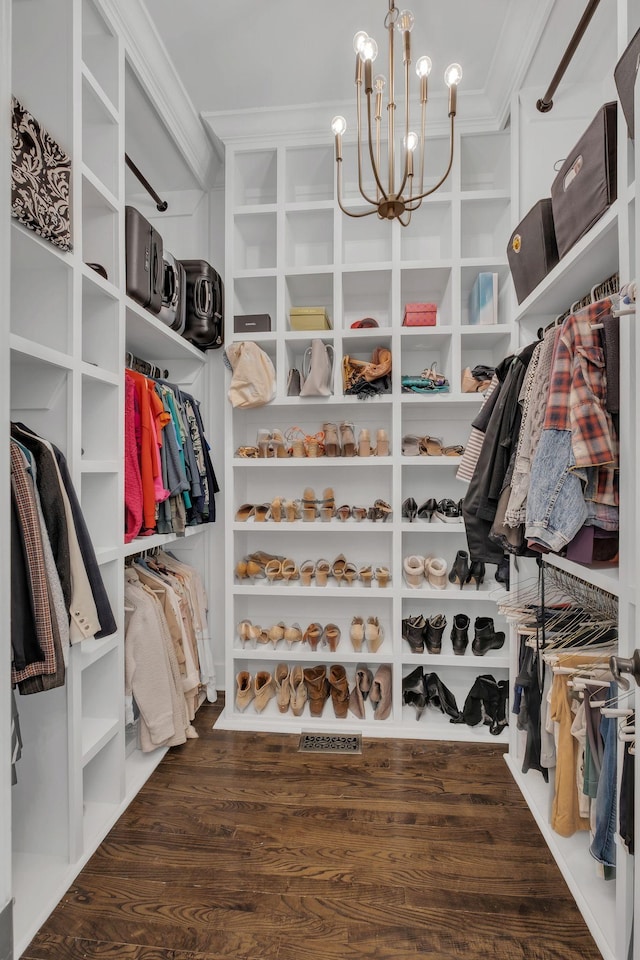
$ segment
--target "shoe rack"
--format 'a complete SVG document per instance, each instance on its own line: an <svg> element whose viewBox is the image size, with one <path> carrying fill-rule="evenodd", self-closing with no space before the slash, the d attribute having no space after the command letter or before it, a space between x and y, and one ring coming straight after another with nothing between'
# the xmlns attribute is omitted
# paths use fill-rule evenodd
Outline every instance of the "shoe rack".
<svg viewBox="0 0 640 960"><path fill-rule="evenodd" d="M407 228L375 219L350 220L339 211L335 200L333 144L296 140L226 142L226 283L229 332L235 315L269 313L271 331L252 335L228 333L231 340L255 339L275 364L277 384L275 401L254 410L225 409L228 453L257 443L258 434L298 428L310 436L327 424L353 423L356 447L361 430L368 430L374 447L379 429L390 439L388 456L248 459L230 455L226 469L226 708L218 724L227 728L266 730L361 730L367 735L478 741L496 740L486 726L455 725L433 706L417 720L415 708L403 704L402 680L419 667L436 674L454 694L460 711L477 676L490 673L499 681L508 678L507 646L476 657L471 651L475 618L494 617L496 631L507 629L496 610L495 598L501 591L489 568L483 584L435 586L425 578L415 589L403 580L403 558L413 554L444 558L449 572L458 551L466 547L463 523L402 519L402 502L411 495L417 501L463 498L466 485L455 478L459 456L403 456L403 435L439 437L444 445L465 444L482 396L461 392L462 369L480 364L496 365L512 344L505 245L510 231L510 133L457 133L455 163L448 183L426 203ZM320 717L279 712L275 696L260 711L236 706L236 679L240 673L271 672L285 662L289 667L343 664L352 689L358 663L373 671L391 668L393 705L387 718L380 721L367 700L364 717L336 718L329 699ZM341 554L358 569L367 564L391 569L389 585L357 579L349 586L330 577L326 584L240 579L235 574L244 557L258 550L302 562L334 559ZM379 498L393 507L387 522L345 520L277 522L237 519L236 512L243 504L269 504L274 498L301 499L309 487L320 501L333 494L336 506L371 506ZM236 625L245 619L266 629L275 624L335 623L342 633L335 653L326 646L241 644ZM341 370L344 355L368 361L377 345L392 350L391 392L365 401L343 394ZM288 371L298 368L314 336L334 348L333 393L327 398L287 397ZM468 298L478 272L497 272L499 279L498 323L492 326L469 326ZM402 634L402 620L418 614L446 616L441 654L414 654ZM450 383L449 391L430 396L401 393L401 374L418 374L435 363ZM378 617L385 637L379 649L355 651L349 639L352 617ZM313 332L290 330L289 313L293 306L324 306L333 329ZM434 327L403 328L404 304L419 301L438 303L437 323ZM462 657L453 653L450 633L456 613L470 616L470 644ZM344 165L346 196L357 207L356 150L347 144ZM446 166L447 141L436 138L429 149L434 168ZM352 323L366 317L376 318L380 329L352 329Z"/></svg>
<svg viewBox="0 0 640 960"><path fill-rule="evenodd" d="M12 64L10 88L72 156L73 250L66 254L13 221L2 219L3 232L9 235L2 295L10 289L10 302L2 312L5 328L3 359L3 422L8 433L9 419L23 421L63 450L87 523L119 630L105 639L89 638L69 649L65 686L46 693L17 697L23 745L16 785L8 790L3 812L2 862L14 902L13 917L16 958L162 757L164 749L143 756L124 721L124 562L128 554L165 543L196 564L209 527L188 529L189 538L176 545L174 536L157 536L123 544L123 428L124 360L126 350L158 364L206 402L206 357L126 296L124 269L124 206L129 197L124 171L126 86L131 81L124 40L97 0L36 0L28 4L13 2L11 28L2 34L2 64ZM10 688L7 657L3 658L3 704ZM156 119L140 114L129 122L143 130ZM86 263L99 262L107 270L106 280ZM2 516L2 543L8 544L7 517Z"/></svg>

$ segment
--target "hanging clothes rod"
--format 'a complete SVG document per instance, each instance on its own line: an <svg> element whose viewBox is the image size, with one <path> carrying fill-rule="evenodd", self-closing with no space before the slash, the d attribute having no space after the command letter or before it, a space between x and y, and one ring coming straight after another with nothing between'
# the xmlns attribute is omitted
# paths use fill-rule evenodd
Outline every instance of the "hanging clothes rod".
<svg viewBox="0 0 640 960"><path fill-rule="evenodd" d="M590 0L569 43L547 90L543 97L537 100L536 106L539 112L549 112L553 106L553 96L569 65L584 34L601 0Z"/></svg>
<svg viewBox="0 0 640 960"><path fill-rule="evenodd" d="M165 212L168 207L168 202L163 200L153 188L136 165L125 152L125 160L126 164L155 202L159 212Z"/></svg>

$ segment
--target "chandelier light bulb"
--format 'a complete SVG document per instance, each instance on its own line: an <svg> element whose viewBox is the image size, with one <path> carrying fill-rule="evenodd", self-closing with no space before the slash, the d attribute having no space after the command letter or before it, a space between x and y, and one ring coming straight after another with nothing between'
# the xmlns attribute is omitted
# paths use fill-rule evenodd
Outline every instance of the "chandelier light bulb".
<svg viewBox="0 0 640 960"><path fill-rule="evenodd" d="M418 143L418 135L414 131L410 131L403 139L403 144L406 149L411 152L415 151L417 147Z"/></svg>
<svg viewBox="0 0 640 960"><path fill-rule="evenodd" d="M386 84L386 80L385 75L379 74L374 78L374 89L377 94L382 94L385 88Z"/></svg>
<svg viewBox="0 0 640 960"><path fill-rule="evenodd" d="M365 40L362 42L359 53L360 57L363 62L369 61L374 62L378 53L378 46L376 42L373 38L367 36Z"/></svg>
<svg viewBox="0 0 640 960"><path fill-rule="evenodd" d="M364 31L359 31L354 35L353 42L353 48L355 53L360 54L362 47L363 43L368 39L368 34Z"/></svg>
<svg viewBox="0 0 640 960"><path fill-rule="evenodd" d="M347 126L345 118L339 115L334 117L331 123L331 127L333 134L337 136L345 133Z"/></svg>
<svg viewBox="0 0 640 960"><path fill-rule="evenodd" d="M399 32L410 32L414 25L414 16L410 10L403 10L399 15L396 22L396 26Z"/></svg>
<svg viewBox="0 0 640 960"><path fill-rule="evenodd" d="M460 82L462 78L462 69L459 63L452 63L446 68L444 76L445 82L449 88L456 87Z"/></svg>
<svg viewBox="0 0 640 960"><path fill-rule="evenodd" d="M427 56L421 56L416 63L416 73L419 78L427 77L430 75L432 68L432 60Z"/></svg>

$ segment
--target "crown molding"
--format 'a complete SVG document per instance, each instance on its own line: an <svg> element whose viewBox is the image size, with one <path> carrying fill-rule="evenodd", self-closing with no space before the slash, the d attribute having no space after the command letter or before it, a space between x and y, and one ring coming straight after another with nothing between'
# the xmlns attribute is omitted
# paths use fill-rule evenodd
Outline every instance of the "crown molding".
<svg viewBox="0 0 640 960"><path fill-rule="evenodd" d="M214 151L196 110L142 0L98 0L115 33L123 39L127 60L139 80L200 186L206 189L216 173Z"/></svg>

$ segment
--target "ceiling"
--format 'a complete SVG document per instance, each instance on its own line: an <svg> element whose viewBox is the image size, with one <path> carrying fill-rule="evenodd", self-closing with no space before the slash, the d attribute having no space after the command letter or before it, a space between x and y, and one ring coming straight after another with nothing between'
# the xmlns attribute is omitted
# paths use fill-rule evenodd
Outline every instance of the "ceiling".
<svg viewBox="0 0 640 960"><path fill-rule="evenodd" d="M344 113L352 130L355 113L352 37L359 28L376 37L380 50L376 66L380 72L388 72L388 51L383 23L389 0L207 0L137 0L154 25L160 47L164 47L186 92L214 143L286 132L329 137L329 120L335 112ZM459 60L464 71L458 102L458 121L487 129L500 128L508 121L512 92L524 84L533 85L539 96L544 92L588 1L582 0L410 0L416 23L412 35L412 60L427 52L432 59L430 128L434 133L439 122L446 131L444 68L450 61ZM593 79L595 63L601 58L602 37L612 33L606 28L617 0L603 0L562 83L569 84ZM402 87L400 71L396 71L396 85Z"/></svg>

